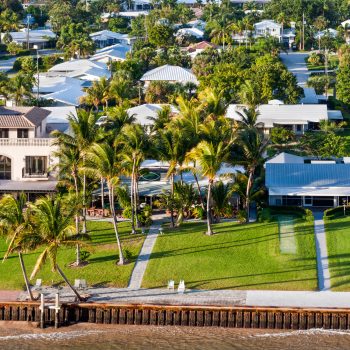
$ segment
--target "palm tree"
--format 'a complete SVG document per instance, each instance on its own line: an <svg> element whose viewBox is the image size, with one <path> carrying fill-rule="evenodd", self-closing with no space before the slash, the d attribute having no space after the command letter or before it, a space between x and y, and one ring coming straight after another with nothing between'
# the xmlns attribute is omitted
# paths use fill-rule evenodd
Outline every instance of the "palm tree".
<svg viewBox="0 0 350 350"><path fill-rule="evenodd" d="M59 172L59 178L61 183L64 183L67 188L75 193L75 199L78 204L80 189L80 184L79 173L82 161L81 157L81 153L76 143L69 146L62 145L57 152L54 152L54 154L59 160L56 166ZM80 255L80 247L79 242L76 247L76 266L81 266ZM79 221L79 215L77 210L75 218L76 235L78 236L80 234ZM76 140L72 140L73 142Z"/></svg>
<svg viewBox="0 0 350 350"><path fill-rule="evenodd" d="M241 89L238 94L240 101L243 104L249 109L257 109L261 103L262 98L261 97L259 86L255 83L254 83L250 80L246 80L242 86Z"/></svg>
<svg viewBox="0 0 350 350"><path fill-rule="evenodd" d="M232 144L233 140L232 139L227 142L221 141L218 143L214 143L206 141L202 141L193 149L187 154L187 160L195 160L198 164L201 170L202 175L207 178L208 182L207 199L207 210L206 208L207 216L207 235L212 235L213 233L211 225L212 222L211 217L211 194L216 174L220 169L223 162L229 159L230 153L230 148Z"/></svg>
<svg viewBox="0 0 350 350"><path fill-rule="evenodd" d="M71 147L77 144L82 162L82 166L84 169L84 162L85 156L88 151L90 146L96 141L103 138L102 130L96 123L99 117L94 113L92 111L78 110L77 115L70 114L68 118L69 124L72 134L68 134L57 131L52 133L56 139L54 143L60 147ZM83 227L82 232L84 235L87 231L86 224L86 210L87 200L86 196L87 180L86 175L83 170L83 188L82 192L83 222Z"/></svg>
<svg viewBox="0 0 350 350"><path fill-rule="evenodd" d="M214 27L210 33L210 36L215 44L222 44L223 50L225 50L225 44L230 41L230 32L232 24L227 20L227 16L223 15L220 21L215 21Z"/></svg>
<svg viewBox="0 0 350 350"><path fill-rule="evenodd" d="M99 81L95 81L93 82L91 87L85 89L86 95L80 98L81 102L80 100L81 103L85 103L89 105L93 105L96 109L96 112L100 111L99 110L99 106L102 104L106 104L106 108L108 105L108 101L111 99L110 88L108 80L104 77L102 77Z"/></svg>
<svg viewBox="0 0 350 350"><path fill-rule="evenodd" d="M157 117L148 117L148 119L153 121L152 132L155 132L162 129L171 121L172 113L171 109L169 105L164 105L161 110L160 109L157 113Z"/></svg>
<svg viewBox="0 0 350 350"><path fill-rule="evenodd" d="M116 144L122 146L121 156L125 164L125 168L130 169L127 171L131 176L131 203L132 225L132 234L136 233L135 228L135 214L136 216L136 222L138 222L137 218L138 206L138 181L141 163L149 152L150 146L149 136L141 125L137 124L127 124L122 128L120 136L116 141Z"/></svg>
<svg viewBox="0 0 350 350"><path fill-rule="evenodd" d="M204 111L206 115L214 118L219 117L225 115L228 107L228 103L224 100L224 90L219 91L209 88L207 88L199 94L199 99L201 103L200 109Z"/></svg>
<svg viewBox="0 0 350 350"><path fill-rule="evenodd" d="M245 205L247 216L247 221L249 221L250 207L250 194L254 184L254 177L256 169L264 163L264 154L267 148L269 141L269 139L264 136L263 133L254 127L242 129L239 133L237 140L237 144L241 147L242 153L241 159L238 162L243 165L244 165L247 170L248 176L248 180L246 188L246 200Z"/></svg>
<svg viewBox="0 0 350 350"><path fill-rule="evenodd" d="M8 95L15 101L16 106L22 105L25 97L31 98L32 94L32 90L34 82L34 81L33 77L26 74L20 73L14 77L9 80L7 88Z"/></svg>
<svg viewBox="0 0 350 350"><path fill-rule="evenodd" d="M280 12L277 17L277 22L281 24L281 32L282 44L283 42L284 26L287 21L287 17L285 13L284 12Z"/></svg>
<svg viewBox="0 0 350 350"><path fill-rule="evenodd" d="M21 193L17 199L11 195L5 195L0 202L0 232L6 235L9 240L8 248L3 261L5 261L12 252L17 252L19 259L26 287L30 300L34 300L27 275L25 266L22 254L26 247L24 244L17 244L17 240L19 235L26 231L31 231L31 226L28 212L25 210L26 206L26 197L24 193Z"/></svg>
<svg viewBox="0 0 350 350"><path fill-rule="evenodd" d="M27 242L31 244L33 250L42 246L44 251L39 255L30 278L34 278L42 268L48 259L53 271L57 271L71 289L80 302L84 300L70 283L65 275L57 263L57 257L60 247L65 246L73 246L77 244L79 239L75 234L75 228L72 224L72 220L76 212L75 205L64 207L62 198L58 197L54 198L48 196L39 199L29 207L33 214L34 229L30 233L26 233L20 237L20 241Z"/></svg>
<svg viewBox="0 0 350 350"><path fill-rule="evenodd" d="M94 143L90 148L86 156L85 170L99 177L105 179L108 188L110 207L119 253L119 265L124 265L124 258L118 230L117 219L115 209L115 204L114 200L115 196L115 188L119 181L119 176L121 172L120 165L120 161L117 156L116 149L107 143L101 144Z"/></svg>
<svg viewBox="0 0 350 350"><path fill-rule="evenodd" d="M8 9L6 9L0 13L0 44L1 42L1 34L4 32L9 32L13 30L17 30L18 28L18 23L19 19L18 15L14 12Z"/></svg>
<svg viewBox="0 0 350 350"><path fill-rule="evenodd" d="M130 74L124 71L119 71L114 74L113 78L110 84L110 92L111 96L115 99L117 105L122 105L126 99L131 99L135 98L137 94L135 85L132 80Z"/></svg>

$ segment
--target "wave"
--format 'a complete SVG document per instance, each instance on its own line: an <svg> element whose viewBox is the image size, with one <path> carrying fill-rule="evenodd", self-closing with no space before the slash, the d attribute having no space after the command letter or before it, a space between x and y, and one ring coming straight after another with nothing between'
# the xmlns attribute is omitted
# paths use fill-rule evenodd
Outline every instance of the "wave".
<svg viewBox="0 0 350 350"><path fill-rule="evenodd" d="M103 333L103 331L95 331L91 330L93 331L81 331L63 332L47 333L27 334L23 334L7 336L0 336L0 341L19 340L21 339L26 340L64 340L69 339L86 336L87 335L93 335L101 333Z"/></svg>
<svg viewBox="0 0 350 350"><path fill-rule="evenodd" d="M260 337L262 338L267 337L267 338L274 337L286 337L302 335L343 335L350 336L350 331L342 330L333 330L329 329L315 328L316 329L302 330L290 331L286 330L286 332L274 333L269 333L250 335L249 337L255 338Z"/></svg>

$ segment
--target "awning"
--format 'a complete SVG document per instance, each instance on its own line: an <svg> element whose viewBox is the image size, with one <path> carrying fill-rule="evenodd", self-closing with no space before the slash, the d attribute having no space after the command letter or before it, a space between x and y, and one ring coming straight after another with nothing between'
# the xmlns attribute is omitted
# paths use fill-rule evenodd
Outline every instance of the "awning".
<svg viewBox="0 0 350 350"><path fill-rule="evenodd" d="M281 195L288 196L326 196L324 197L331 196L329 197L338 196L350 196L350 187L304 187L306 188L300 187L270 187L269 190L269 195L272 196L283 196Z"/></svg>
<svg viewBox="0 0 350 350"><path fill-rule="evenodd" d="M57 181L18 181L4 180L0 180L0 192L3 193L16 192L37 193L41 193L56 192Z"/></svg>

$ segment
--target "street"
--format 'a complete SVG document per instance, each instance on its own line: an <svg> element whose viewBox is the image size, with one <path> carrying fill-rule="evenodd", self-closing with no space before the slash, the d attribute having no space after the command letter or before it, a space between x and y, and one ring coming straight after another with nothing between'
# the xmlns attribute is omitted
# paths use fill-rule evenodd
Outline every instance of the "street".
<svg viewBox="0 0 350 350"><path fill-rule="evenodd" d="M285 64L289 71L290 71L297 77L298 83L301 86L305 86L308 79L310 75L310 71L308 71L305 61L305 58L309 56L309 54L307 53L289 52L288 54L286 53L281 53L280 56L284 64Z"/></svg>

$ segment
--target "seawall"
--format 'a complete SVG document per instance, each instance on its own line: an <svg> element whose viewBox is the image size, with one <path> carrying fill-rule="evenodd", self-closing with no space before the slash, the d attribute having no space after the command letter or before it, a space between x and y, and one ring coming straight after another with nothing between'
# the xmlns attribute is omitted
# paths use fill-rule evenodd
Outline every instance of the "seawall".
<svg viewBox="0 0 350 350"><path fill-rule="evenodd" d="M84 304L71 304L62 304L59 313L59 322L60 326L78 323L86 323L128 325L178 326L244 328L279 329L309 329L316 328L350 330L350 309L291 308L231 307L147 305L125 305L88 303ZM13 321L40 322L41 311L38 303L16 302L0 303L0 321ZM55 311L47 308L44 315L45 326L53 326L55 321Z"/></svg>

